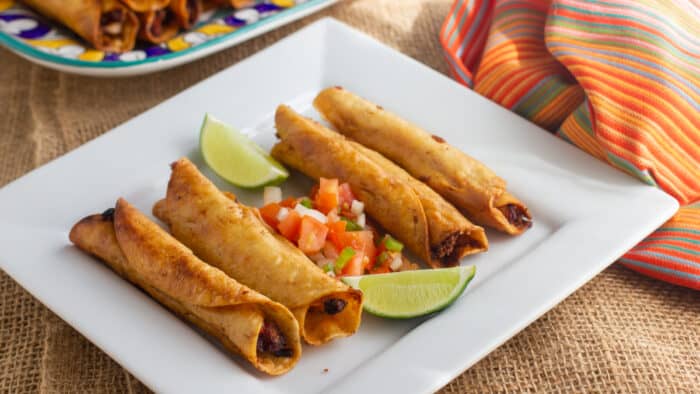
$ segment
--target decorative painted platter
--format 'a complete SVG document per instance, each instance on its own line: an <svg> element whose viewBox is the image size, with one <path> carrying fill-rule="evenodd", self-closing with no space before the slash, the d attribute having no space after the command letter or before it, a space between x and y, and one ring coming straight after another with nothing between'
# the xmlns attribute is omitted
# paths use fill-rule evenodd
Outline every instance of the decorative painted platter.
<svg viewBox="0 0 700 394"><path fill-rule="evenodd" d="M160 45L151 45L138 44L134 50L120 54L96 50L65 27L41 16L16 0L0 0L0 44L30 61L54 69L77 74L106 77L118 77L145 74L170 68L193 61L240 43L310 14L330 5L338 0L262 0L249 7L237 10L226 8L203 13L195 27Z"/></svg>

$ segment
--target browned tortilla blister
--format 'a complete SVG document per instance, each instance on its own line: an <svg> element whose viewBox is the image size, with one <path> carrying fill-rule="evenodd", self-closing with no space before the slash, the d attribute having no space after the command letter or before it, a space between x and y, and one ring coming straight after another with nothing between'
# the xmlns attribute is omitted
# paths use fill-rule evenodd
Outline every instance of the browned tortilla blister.
<svg viewBox="0 0 700 394"><path fill-rule="evenodd" d="M364 204L367 213L391 234L402 242L414 253L434 267L450 266L458 263L460 258L469 254L486 251L488 244L483 228L472 224L451 205L431 189L379 154L350 141L315 122L300 115L287 106L280 106L277 110L275 120L279 141L273 148L271 153L273 157L313 178L337 178L350 184L353 191Z"/></svg>
<svg viewBox="0 0 700 394"><path fill-rule="evenodd" d="M526 206L506 190L506 182L483 164L448 144L441 138L430 134L416 126L376 105L353 94L344 89L336 87L323 90L314 101L314 106L337 131L371 149L380 153L403 168L416 178L424 182L477 223L489 226L509 234L520 234L531 226L531 216Z"/></svg>
<svg viewBox="0 0 700 394"><path fill-rule="evenodd" d="M297 248L285 239L270 230L260 217L257 209L242 205L220 190L197 170L195 165L185 158L173 163L166 197L154 206L154 215L167 224L174 236L190 248L201 258L219 268L234 279L287 306L298 320L302 337L310 344L317 345L325 343L335 338L353 335L357 330L361 322L362 293L327 275Z"/></svg>
<svg viewBox="0 0 700 394"><path fill-rule="evenodd" d="M125 52L133 49L139 27L138 16L117 0L74 0L70 1L58 0L23 0L24 3L33 8L46 17L56 20L67 27L87 41L99 50L111 52Z"/></svg>
<svg viewBox="0 0 700 394"><path fill-rule="evenodd" d="M301 356L301 347L297 322L291 312L282 305L235 281L219 270L198 259L193 253L124 200L120 199L114 210L108 210L104 214L88 216L77 223L70 232L70 240L79 248L101 259L121 276L142 288L157 301L219 340L227 349L241 355L259 370L276 376L290 370ZM261 350L260 342L277 341L277 345L284 346L273 353ZM276 336L270 337L271 326Z"/></svg>

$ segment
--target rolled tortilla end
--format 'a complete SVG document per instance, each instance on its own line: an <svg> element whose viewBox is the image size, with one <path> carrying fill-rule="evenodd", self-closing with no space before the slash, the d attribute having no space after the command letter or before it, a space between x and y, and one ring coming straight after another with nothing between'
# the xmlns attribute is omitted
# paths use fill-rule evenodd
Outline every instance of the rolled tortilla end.
<svg viewBox="0 0 700 394"><path fill-rule="evenodd" d="M173 9L168 7L156 10L149 11L139 14L139 18L141 23L141 28L139 32L139 39L155 44L159 44L169 40L174 37L178 33L179 29L178 19Z"/></svg>
<svg viewBox="0 0 700 394"><path fill-rule="evenodd" d="M195 25L202 10L202 0L171 0L170 7L174 13L181 28L188 29Z"/></svg>
<svg viewBox="0 0 700 394"><path fill-rule="evenodd" d="M492 216L500 223L493 227L501 227L506 232L512 235L516 235L521 233L532 226L532 217L527 207L523 203L510 193L506 192L494 200L493 206L500 212L500 216L494 212Z"/></svg>
<svg viewBox="0 0 700 394"><path fill-rule="evenodd" d="M419 198L425 212L428 225L430 253L430 259L428 263L434 268L454 266L458 265L461 258L465 256L486 251L488 247L488 242L484 229L472 223L467 219L454 207L428 186L414 178L404 170L380 154L353 141L346 141L349 145L368 157L392 178L400 180L411 188Z"/></svg>
<svg viewBox="0 0 700 394"><path fill-rule="evenodd" d="M340 87L326 88L314 99L314 106L338 132L383 155L403 168L414 177L424 182L476 223L490 226L503 232L514 235L521 233L531 226L532 219L525 205L506 191L506 182L482 163L449 144L443 139L426 131L377 105Z"/></svg>
<svg viewBox="0 0 700 394"><path fill-rule="evenodd" d="M231 279L220 271L199 260L188 250L125 201L119 200L116 209L110 209L101 214L88 216L77 223L71 230L69 238L80 249L102 260L119 275L141 288L158 302L217 339L230 351L241 355L260 371L273 375L278 375L288 372L297 362L301 354L301 348L296 320L289 310Z"/></svg>
<svg viewBox="0 0 700 394"><path fill-rule="evenodd" d="M287 306L298 320L301 337L309 344L319 345L337 338L349 336L356 332L361 322L362 293L327 275L295 246L279 235L271 231L260 217L258 210L239 203L227 193L220 190L200 172L192 162L184 158L172 164L172 172L165 199L156 203L153 208L154 215L166 223L176 238L193 250L196 255L218 268L237 281Z"/></svg>
<svg viewBox="0 0 700 394"><path fill-rule="evenodd" d="M139 20L135 13L116 0L91 1L77 1L67 2L59 0L25 0L24 3L38 11L42 14L61 23L94 46L96 50L119 53L129 51L134 47L139 26Z"/></svg>
<svg viewBox="0 0 700 394"><path fill-rule="evenodd" d="M308 305L292 310L300 325L305 341L311 345L321 345L334 338L345 336L349 333L355 333L359 327L362 308L362 292L355 290L332 293L314 300Z"/></svg>

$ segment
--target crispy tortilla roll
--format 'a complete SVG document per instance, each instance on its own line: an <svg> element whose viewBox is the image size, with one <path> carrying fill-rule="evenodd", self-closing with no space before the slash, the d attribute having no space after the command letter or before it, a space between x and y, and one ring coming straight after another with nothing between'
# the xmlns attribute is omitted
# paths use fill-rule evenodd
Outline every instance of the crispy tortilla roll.
<svg viewBox="0 0 700 394"><path fill-rule="evenodd" d="M526 206L506 190L506 183L483 164L448 144L441 138L430 134L382 108L343 89L338 87L325 89L314 99L314 106L339 132L369 148L378 152L399 165L412 175L427 184L477 223L490 226L506 233L515 235L521 233L531 226L531 216Z"/></svg>
<svg viewBox="0 0 700 394"><path fill-rule="evenodd" d="M461 257L487 250L488 244L483 228L472 224L451 205L431 189L379 154L350 141L315 122L298 114L286 106L279 106L275 118L279 142L274 146L271 153L273 157L313 178L338 178L349 183L352 189L365 204L365 211L390 233L405 244L409 249L434 267L452 266L458 264Z"/></svg>
<svg viewBox="0 0 700 394"><path fill-rule="evenodd" d="M115 209L108 210L104 213L86 217L77 223L70 232L70 240L79 248L101 259L121 276L139 286L160 303L216 338L230 351L240 354L258 369L272 375L282 374L290 370L297 362L301 354L298 324L289 310L283 306L237 282L219 270L201 261L188 249L126 202L120 199Z"/></svg>
<svg viewBox="0 0 700 394"><path fill-rule="evenodd" d="M237 9L253 6L254 5L261 2L260 0L229 0L229 4L233 7Z"/></svg>
<svg viewBox="0 0 700 394"><path fill-rule="evenodd" d="M180 27L187 29L191 28L197 21L202 10L202 0L171 0L170 4L169 6L174 13Z"/></svg>
<svg viewBox="0 0 700 394"><path fill-rule="evenodd" d="M161 9L165 7L169 4L171 0L122 0L129 8L137 12L146 12Z"/></svg>
<svg viewBox="0 0 700 394"><path fill-rule="evenodd" d="M162 43L174 37L179 32L179 21L173 8L168 7L163 9L153 10L137 14L141 23L141 28L139 31L139 39L156 44Z"/></svg>
<svg viewBox="0 0 700 394"><path fill-rule="evenodd" d="M221 191L197 170L196 166L185 158L173 163L166 198L155 205L154 214L168 225L175 237L189 247L201 258L219 268L234 279L287 306L298 320L302 336L309 344L319 345L338 337L349 336L356 332L361 322L362 293L327 275L292 244L282 237L269 230L256 209L245 206Z"/></svg>
<svg viewBox="0 0 700 394"><path fill-rule="evenodd" d="M139 27L139 21L135 14L117 0L77 0L73 1L49 0L24 0L25 3L47 17L57 20L87 41L97 49L102 51L122 53L133 49Z"/></svg>

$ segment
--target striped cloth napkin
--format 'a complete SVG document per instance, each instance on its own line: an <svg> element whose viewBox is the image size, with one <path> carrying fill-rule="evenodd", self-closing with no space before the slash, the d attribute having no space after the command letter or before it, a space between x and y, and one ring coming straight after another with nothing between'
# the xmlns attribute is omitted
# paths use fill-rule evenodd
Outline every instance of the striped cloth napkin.
<svg viewBox="0 0 700 394"><path fill-rule="evenodd" d="M442 27L440 37L451 70L456 80L488 98L530 120L599 159L669 193L678 200L682 207L675 216L621 258L622 264L643 274L690 288L700 289L700 0L456 0Z"/></svg>

